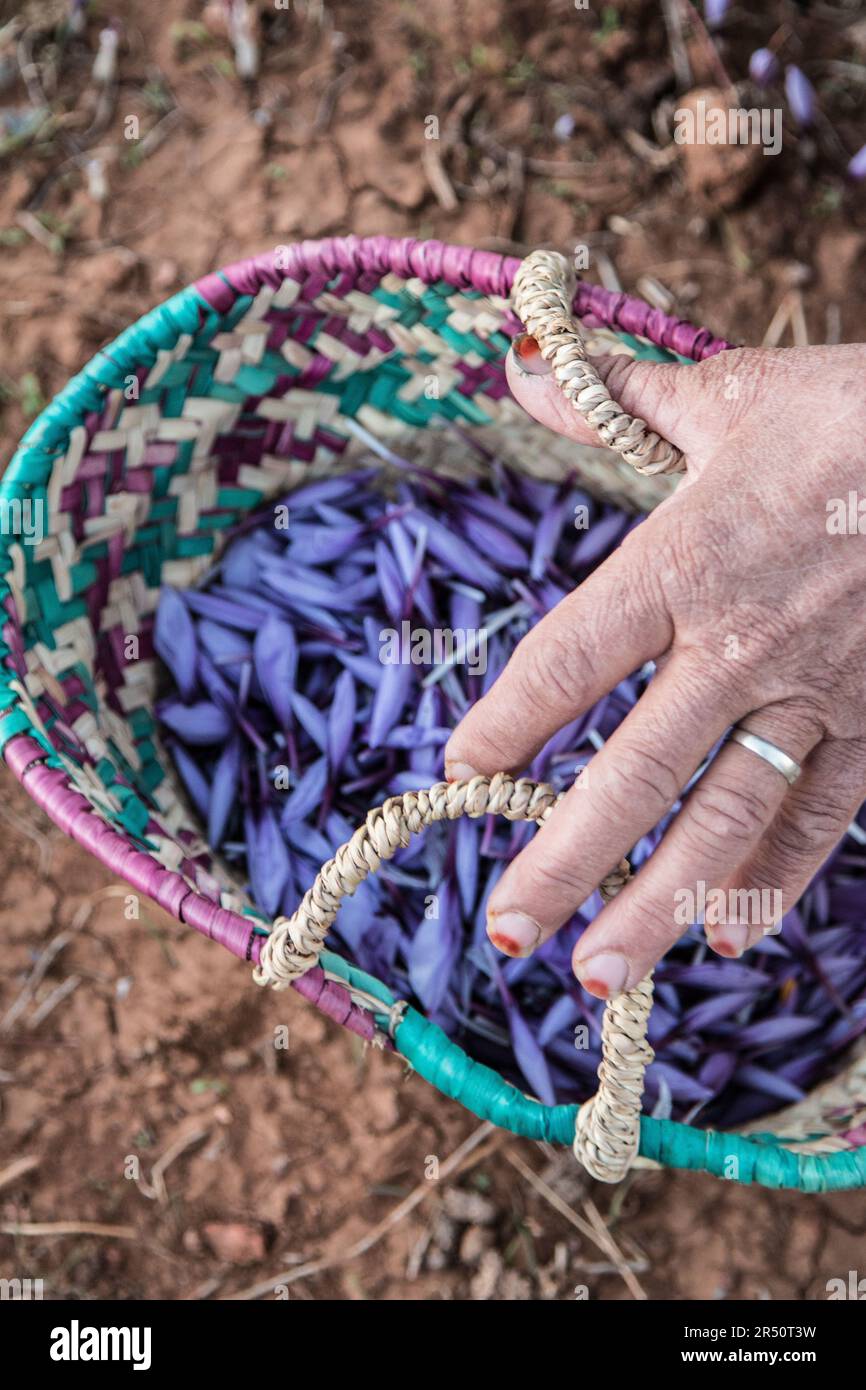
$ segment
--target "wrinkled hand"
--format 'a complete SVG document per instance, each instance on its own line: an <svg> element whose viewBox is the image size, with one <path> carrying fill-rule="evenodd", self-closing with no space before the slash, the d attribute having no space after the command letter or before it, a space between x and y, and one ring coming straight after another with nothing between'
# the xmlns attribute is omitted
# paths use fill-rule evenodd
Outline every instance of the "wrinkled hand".
<svg viewBox="0 0 866 1390"><path fill-rule="evenodd" d="M603 998L635 985L685 930L674 909L684 890L717 889L743 903L743 890L769 890L787 912L842 835L866 794L866 346L849 345L786 350L735 350L693 367L642 363L621 356L595 359L612 397L684 451L688 470L676 493L630 534L620 548L522 639L501 677L454 731L445 750L448 778L524 770L551 735L652 658L658 669L645 693L561 802L545 828L509 866L491 896L487 921L491 942L510 955L528 955L567 920L617 862L672 808L716 741L735 723L771 741L804 766L794 785L754 752L728 741L692 789L650 861L584 932L574 952L574 970L586 989ZM534 418L581 443L597 442L558 389L530 338L509 353L507 372L513 395ZM723 919L712 926L707 912L707 938L719 954L737 957L773 923Z"/></svg>

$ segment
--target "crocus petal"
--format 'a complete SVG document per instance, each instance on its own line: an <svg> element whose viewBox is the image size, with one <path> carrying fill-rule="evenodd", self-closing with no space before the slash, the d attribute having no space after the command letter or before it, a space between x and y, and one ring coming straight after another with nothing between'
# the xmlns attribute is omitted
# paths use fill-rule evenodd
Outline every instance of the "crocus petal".
<svg viewBox="0 0 866 1390"><path fill-rule="evenodd" d="M162 723L186 743L193 746L220 743L228 737L232 726L229 718L223 709L207 701L201 701L186 705L179 701L162 702L158 709L158 714Z"/></svg>
<svg viewBox="0 0 866 1390"><path fill-rule="evenodd" d="M194 623L184 599L172 588L165 586L161 592L154 625L153 638L154 648L171 673L183 699L190 700L195 694L197 641Z"/></svg>
<svg viewBox="0 0 866 1390"><path fill-rule="evenodd" d="M264 621L255 637L253 655L256 675L264 696L277 718L282 729L288 728L292 720L291 697L295 684L297 669L297 643L294 631L290 624L272 613Z"/></svg>

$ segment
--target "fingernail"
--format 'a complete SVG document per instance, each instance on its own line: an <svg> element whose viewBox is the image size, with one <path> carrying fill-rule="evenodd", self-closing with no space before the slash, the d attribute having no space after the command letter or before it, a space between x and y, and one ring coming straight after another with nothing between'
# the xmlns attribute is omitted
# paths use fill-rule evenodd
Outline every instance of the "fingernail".
<svg viewBox="0 0 866 1390"><path fill-rule="evenodd" d="M487 926L488 937L493 945L505 954L512 957L524 957L529 955L539 942L541 935L541 929L538 923L524 913L512 909L499 913L491 913L488 919Z"/></svg>
<svg viewBox="0 0 866 1390"><path fill-rule="evenodd" d="M727 958L737 958L742 955L748 945L748 927L744 924L731 923L715 928L706 928L708 944L715 952Z"/></svg>
<svg viewBox="0 0 866 1390"><path fill-rule="evenodd" d="M624 990L630 967L625 957L616 952L603 952L575 962L575 969L577 976L584 988L599 998L606 999Z"/></svg>
<svg viewBox="0 0 866 1390"><path fill-rule="evenodd" d="M552 369L550 365L542 356L536 339L528 334L524 333L515 337L511 345L511 350L514 362L519 371L525 375L545 375L550 373Z"/></svg>
<svg viewBox="0 0 866 1390"><path fill-rule="evenodd" d="M450 782L458 780L470 780L479 775L476 769L464 762L458 761L446 761L445 768L445 772L446 780Z"/></svg>

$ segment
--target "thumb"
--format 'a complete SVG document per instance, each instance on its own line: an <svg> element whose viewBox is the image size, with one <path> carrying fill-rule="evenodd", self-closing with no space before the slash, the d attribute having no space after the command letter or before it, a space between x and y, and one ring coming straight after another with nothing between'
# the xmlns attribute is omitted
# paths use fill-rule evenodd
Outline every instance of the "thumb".
<svg viewBox="0 0 866 1390"><path fill-rule="evenodd" d="M638 361L625 354L593 356L592 363L611 396L628 414L640 417L652 430L687 453L700 449L701 440L707 440L706 399L706 379L701 367ZM601 446L598 436L565 396L553 376L551 365L542 356L535 339L526 333L515 338L506 358L506 370L509 386L516 400L534 418L556 432L580 443Z"/></svg>

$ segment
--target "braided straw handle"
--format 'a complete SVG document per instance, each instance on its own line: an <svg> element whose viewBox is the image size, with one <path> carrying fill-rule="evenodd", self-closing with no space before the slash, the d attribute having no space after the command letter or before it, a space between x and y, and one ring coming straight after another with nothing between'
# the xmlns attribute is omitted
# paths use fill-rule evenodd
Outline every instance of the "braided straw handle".
<svg viewBox="0 0 866 1390"><path fill-rule="evenodd" d="M369 812L364 823L321 869L293 916L276 918L252 977L259 984L281 990L315 966L342 899L351 894L382 862L410 843L410 837L436 821L499 814L511 820L529 820L544 825L561 797L547 784L498 773L491 778L477 776L468 781L446 782L391 798ZM604 1019L598 1094L578 1111L574 1149L591 1174L603 1181L618 1181L625 1173L637 1151L644 1069L654 1055L644 1040L652 996L651 980L609 1002ZM625 860L602 881L601 892L609 900L629 878L629 864Z"/></svg>
<svg viewBox="0 0 866 1390"><path fill-rule="evenodd" d="M545 360L551 363L554 377L573 407L597 433L600 442L616 451L640 473L648 475L682 472L685 466L681 451L650 429L642 419L631 416L613 400L588 357L581 328L572 313L575 279L570 263L560 253L538 249L523 260L515 276L512 288L512 300L516 314L536 341Z"/></svg>

